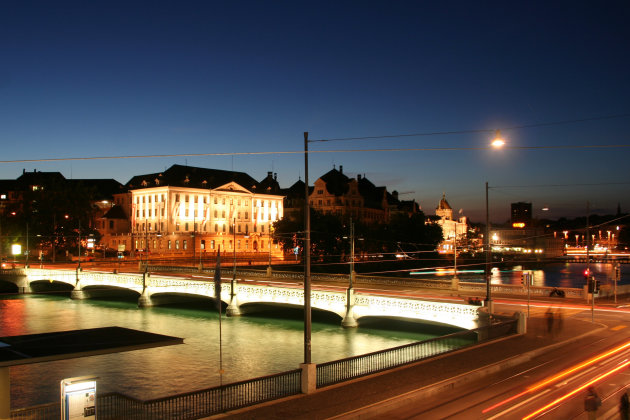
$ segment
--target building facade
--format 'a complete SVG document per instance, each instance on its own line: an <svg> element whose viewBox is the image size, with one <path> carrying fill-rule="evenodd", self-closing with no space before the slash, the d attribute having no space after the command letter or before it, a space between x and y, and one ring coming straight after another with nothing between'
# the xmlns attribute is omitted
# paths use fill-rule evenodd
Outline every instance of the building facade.
<svg viewBox="0 0 630 420"><path fill-rule="evenodd" d="M114 231L105 233L102 242L109 248L125 252L176 257L195 257L222 252L245 254L270 253L276 258L282 255L281 249L273 240L272 224L283 217L283 195L269 193L277 189L268 183L259 183L245 173L174 165L163 173L135 176L127 185L129 190L127 199L118 196L117 201L124 202L123 212L128 215L130 230L127 234ZM109 226L114 227L113 217L103 221Z"/></svg>

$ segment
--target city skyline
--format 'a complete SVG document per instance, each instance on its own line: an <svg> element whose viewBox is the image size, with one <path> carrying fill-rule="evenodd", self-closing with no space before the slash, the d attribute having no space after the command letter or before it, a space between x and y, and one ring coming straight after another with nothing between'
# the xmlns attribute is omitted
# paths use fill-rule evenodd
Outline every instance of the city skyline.
<svg viewBox="0 0 630 420"><path fill-rule="evenodd" d="M51 7L38 1L8 5L0 20L6 66L0 72L0 138L4 139L0 179L15 179L24 170L58 171L68 178L113 178L124 184L135 175L158 172L174 164L240 171L260 180L271 170L285 189L304 175L303 132L308 131L311 139L364 139L309 143L309 182L341 164L348 176L366 175L372 182L403 194L400 199L414 199L431 215L444 192L451 205L475 222L484 221L485 182L489 182L491 220L501 222L509 219L509 202L532 202L535 218L543 214L551 218L584 216L588 200L594 213L609 214L630 209L627 171L630 83L626 75L629 6L621 1L598 5L568 3L508 5L496 1L481 7L461 2L449 6L363 2L276 5L253 2L171 4L167 2L99 5L65 2ZM23 162L30 159L178 155L170 157ZM501 129L507 143L504 151L487 148L495 129ZM410 134L423 135L365 139Z"/></svg>

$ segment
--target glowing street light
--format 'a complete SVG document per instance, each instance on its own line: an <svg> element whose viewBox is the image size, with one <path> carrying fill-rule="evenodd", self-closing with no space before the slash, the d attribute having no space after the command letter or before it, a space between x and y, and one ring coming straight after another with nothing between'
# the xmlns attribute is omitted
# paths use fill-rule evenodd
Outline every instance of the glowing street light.
<svg viewBox="0 0 630 420"><path fill-rule="evenodd" d="M495 137L491 143L491 146L495 148L499 148L505 145L505 142L501 134L500 130L496 130L495 135Z"/></svg>

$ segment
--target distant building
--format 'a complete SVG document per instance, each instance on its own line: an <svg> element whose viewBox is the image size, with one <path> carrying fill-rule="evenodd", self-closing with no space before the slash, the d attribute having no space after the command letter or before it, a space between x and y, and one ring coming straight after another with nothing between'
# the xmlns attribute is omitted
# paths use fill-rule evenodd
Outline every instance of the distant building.
<svg viewBox="0 0 630 420"><path fill-rule="evenodd" d="M377 187L364 176L359 174L356 179L349 177L343 173L343 166L339 165L339 171L335 168L323 175L315 181L313 187L309 187L309 202L311 207L323 213L335 215L345 220L352 218L355 222L368 224L381 223L388 223L390 215L390 204L388 200L392 198L387 192L386 187ZM285 209L289 215L303 210L305 189L303 181L299 181L283 192L286 196Z"/></svg>
<svg viewBox="0 0 630 420"><path fill-rule="evenodd" d="M468 228L468 221L466 216L461 216L456 219L453 216L453 210L444 195L438 204L435 211L436 218L434 218L436 223L442 227L443 235L443 240L439 247L439 252L452 253L456 245L462 240L467 238ZM431 224L431 221L426 222Z"/></svg>
<svg viewBox="0 0 630 420"><path fill-rule="evenodd" d="M532 227L532 203L521 202L511 203L511 222L513 228L519 228Z"/></svg>

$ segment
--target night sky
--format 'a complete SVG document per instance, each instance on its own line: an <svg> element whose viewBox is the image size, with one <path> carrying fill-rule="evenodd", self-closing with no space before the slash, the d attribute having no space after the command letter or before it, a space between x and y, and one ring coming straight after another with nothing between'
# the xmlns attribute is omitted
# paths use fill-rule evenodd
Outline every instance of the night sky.
<svg viewBox="0 0 630 420"><path fill-rule="evenodd" d="M15 179L25 170L58 171L68 178L113 178L125 184L133 175L162 171L173 164L242 171L261 181L272 170L284 188L305 177L303 154L267 154L41 162L6 162L31 159L250 152L298 152L303 150L303 132L308 130L311 139L330 139L423 133L432 135L310 143L309 150L331 152L310 154L309 177L311 182L335 166L350 176L363 174L375 184L399 191L404 199L416 199L426 213L433 214L443 192L454 209L481 223L485 216L485 182L489 183L492 220L507 221L511 201L533 202L534 217L584 216L588 200L594 213L630 212L630 146L630 3L626 1L584 2L446 2L368 1L298 2L262 1L40 2L4 1L0 7L0 179ZM508 147L498 151L487 148L495 129L501 129ZM377 149L426 149L384 151Z"/></svg>

